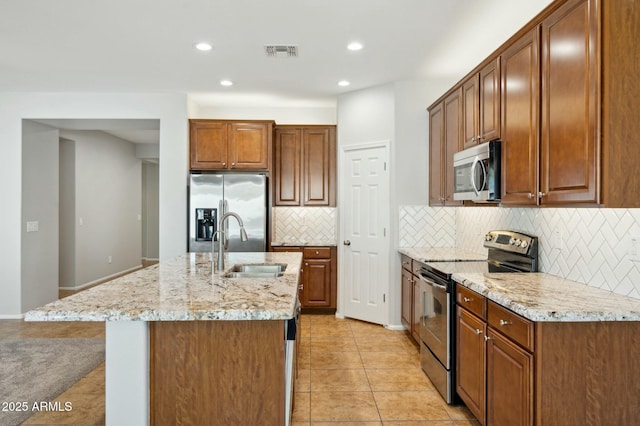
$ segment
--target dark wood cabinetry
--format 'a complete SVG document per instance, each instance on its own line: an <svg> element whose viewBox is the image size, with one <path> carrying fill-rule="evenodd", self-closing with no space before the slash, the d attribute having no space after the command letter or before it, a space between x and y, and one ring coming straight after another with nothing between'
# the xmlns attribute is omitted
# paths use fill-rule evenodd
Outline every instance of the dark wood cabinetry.
<svg viewBox="0 0 640 426"><path fill-rule="evenodd" d="M640 147L636 140L640 130L640 120L635 119L640 107L640 81L637 77L640 52L636 45L640 37L640 9L632 2L612 0L555 0L465 77L452 90L462 87L462 130L464 146L468 147L485 137L483 127L492 128L490 112L497 104L489 100L497 95L490 83L500 74L500 119L497 131L502 141L502 203L506 205L598 205L615 208L640 208L640 169L637 165ZM444 137L444 113L432 120L439 128L432 130L432 136ZM448 91L428 109L441 108L443 100L453 92ZM440 169L429 177L442 175Z"/></svg>
<svg viewBox="0 0 640 426"><path fill-rule="evenodd" d="M486 405L486 374L485 347L486 323L458 305L457 310L457 369L456 390L469 409L480 422L484 424Z"/></svg>
<svg viewBox="0 0 640 426"><path fill-rule="evenodd" d="M500 138L500 59L497 58L462 84L462 119L463 149L468 148L480 143Z"/></svg>
<svg viewBox="0 0 640 426"><path fill-rule="evenodd" d="M290 126L284 125L275 127L274 206L336 206L336 147L335 126Z"/></svg>
<svg viewBox="0 0 640 426"><path fill-rule="evenodd" d="M401 255L401 262L402 266L401 273L401 321L411 336L416 342L420 342L418 326L420 318L416 318L415 302L417 298L416 292L418 288L416 284L418 279L417 272L419 265L406 255Z"/></svg>
<svg viewBox="0 0 640 426"><path fill-rule="evenodd" d="M299 299L303 308L311 309L316 308L323 310L335 310L337 306L337 251L336 247L305 247L277 246L272 248L272 251L287 252L293 251L303 253L301 281L299 285Z"/></svg>
<svg viewBox="0 0 640 426"><path fill-rule="evenodd" d="M195 170L248 170L265 171L269 169L271 150L273 121L241 121L199 120L190 120L190 169Z"/></svg>
<svg viewBox="0 0 640 426"><path fill-rule="evenodd" d="M441 103L429 109L430 122L429 161L429 174L430 184L429 205L438 206L445 205L450 206L463 204L462 202L453 200L454 179L453 162L453 154L459 151L462 145L461 120L461 107L462 89L458 88L450 93Z"/></svg>

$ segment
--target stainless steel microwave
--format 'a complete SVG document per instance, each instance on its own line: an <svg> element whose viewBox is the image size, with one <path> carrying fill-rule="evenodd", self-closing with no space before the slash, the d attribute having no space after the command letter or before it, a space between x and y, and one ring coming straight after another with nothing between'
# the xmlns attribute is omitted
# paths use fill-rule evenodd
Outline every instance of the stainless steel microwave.
<svg viewBox="0 0 640 426"><path fill-rule="evenodd" d="M499 202L501 197L500 189L501 173L500 175L501 155L501 143L498 139L477 145L454 154L454 200L469 200L475 202Z"/></svg>

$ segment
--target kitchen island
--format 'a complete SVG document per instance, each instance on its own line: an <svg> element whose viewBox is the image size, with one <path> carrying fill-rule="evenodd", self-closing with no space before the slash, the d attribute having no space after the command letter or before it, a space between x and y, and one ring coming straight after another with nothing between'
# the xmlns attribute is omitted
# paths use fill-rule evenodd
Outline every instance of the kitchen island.
<svg viewBox="0 0 640 426"><path fill-rule="evenodd" d="M27 313L26 321L106 321L106 424L174 424L178 421L195 424L285 424L285 392L287 387L285 376L286 359L285 338L287 320L294 318L297 308L297 291L302 257L300 253L226 253L225 258L228 271L236 264L256 264L275 263L288 264L282 276L274 278L225 278L225 272L213 271L211 253L188 253L38 308Z"/></svg>

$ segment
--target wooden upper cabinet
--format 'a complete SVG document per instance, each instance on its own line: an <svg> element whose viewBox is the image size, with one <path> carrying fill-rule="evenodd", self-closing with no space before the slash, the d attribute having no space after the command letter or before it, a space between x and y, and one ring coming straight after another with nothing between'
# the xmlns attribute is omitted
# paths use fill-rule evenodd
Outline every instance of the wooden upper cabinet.
<svg viewBox="0 0 640 426"><path fill-rule="evenodd" d="M286 128L276 127L275 132L275 164L274 195L276 205L285 206L300 206L301 155L301 130L296 128Z"/></svg>
<svg viewBox="0 0 640 426"><path fill-rule="evenodd" d="M429 204L433 206L444 205L450 206L461 205L462 202L453 200L454 183L453 154L459 151L462 147L461 136L461 105L462 89L458 88L450 93L442 102L429 110L430 120L430 133L429 150L430 154L429 165L429 185L430 191Z"/></svg>
<svg viewBox="0 0 640 426"><path fill-rule="evenodd" d="M274 206L336 206L336 145L335 126L309 126L305 127L284 125L276 126L275 133L274 199Z"/></svg>
<svg viewBox="0 0 640 426"><path fill-rule="evenodd" d="M190 120L190 169L195 170L248 170L265 171L269 169L273 122L269 121L241 122L209 120Z"/></svg>
<svg viewBox="0 0 640 426"><path fill-rule="evenodd" d="M462 84L462 123L463 145L464 149L469 148L477 144L478 144L479 134L479 127L478 123L479 117L479 77L474 75Z"/></svg>
<svg viewBox="0 0 640 426"><path fill-rule="evenodd" d="M441 102L429 109L429 205L436 206L443 204L444 183L443 174L444 170L443 165L444 126L444 102Z"/></svg>
<svg viewBox="0 0 640 426"><path fill-rule="evenodd" d="M500 61L499 57L494 61L490 63L462 84L462 133L464 150L478 144L500 138Z"/></svg>
<svg viewBox="0 0 640 426"><path fill-rule="evenodd" d="M597 28L598 23L595 7L591 7L588 0L572 0L562 6L543 21L541 50L542 68L542 125L540 163L540 204L599 203L597 155L599 145L598 118L600 112L599 99Z"/></svg>
<svg viewBox="0 0 640 426"><path fill-rule="evenodd" d="M302 129L302 150L303 180L302 197L303 205L308 206L335 206L336 154L335 126L319 128L318 127Z"/></svg>
<svg viewBox="0 0 640 426"><path fill-rule="evenodd" d="M501 84L502 162L501 179L503 204L537 204L538 173L537 164L539 141L539 35L537 27L507 47L501 56Z"/></svg>

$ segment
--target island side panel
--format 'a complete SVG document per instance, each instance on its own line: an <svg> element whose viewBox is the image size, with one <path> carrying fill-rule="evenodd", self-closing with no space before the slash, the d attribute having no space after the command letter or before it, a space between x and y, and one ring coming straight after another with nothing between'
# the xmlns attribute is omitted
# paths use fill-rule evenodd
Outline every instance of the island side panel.
<svg viewBox="0 0 640 426"><path fill-rule="evenodd" d="M284 321L195 321L151 322L150 327L150 357L151 425L180 424L206 424L219 425L242 424L283 425L285 421L285 391L284 360L285 354Z"/></svg>
<svg viewBox="0 0 640 426"><path fill-rule="evenodd" d="M609 425L636 424L640 415L638 400L640 388L640 322L628 321L613 321L609 322L536 322L536 347L535 351L537 384L536 393L536 425L580 425L594 424Z"/></svg>
<svg viewBox="0 0 640 426"><path fill-rule="evenodd" d="M105 397L105 415L106 425L112 426L128 424L145 425L149 423L149 330L148 323L143 321L129 321L115 322L107 321L105 343L106 350Z"/></svg>

